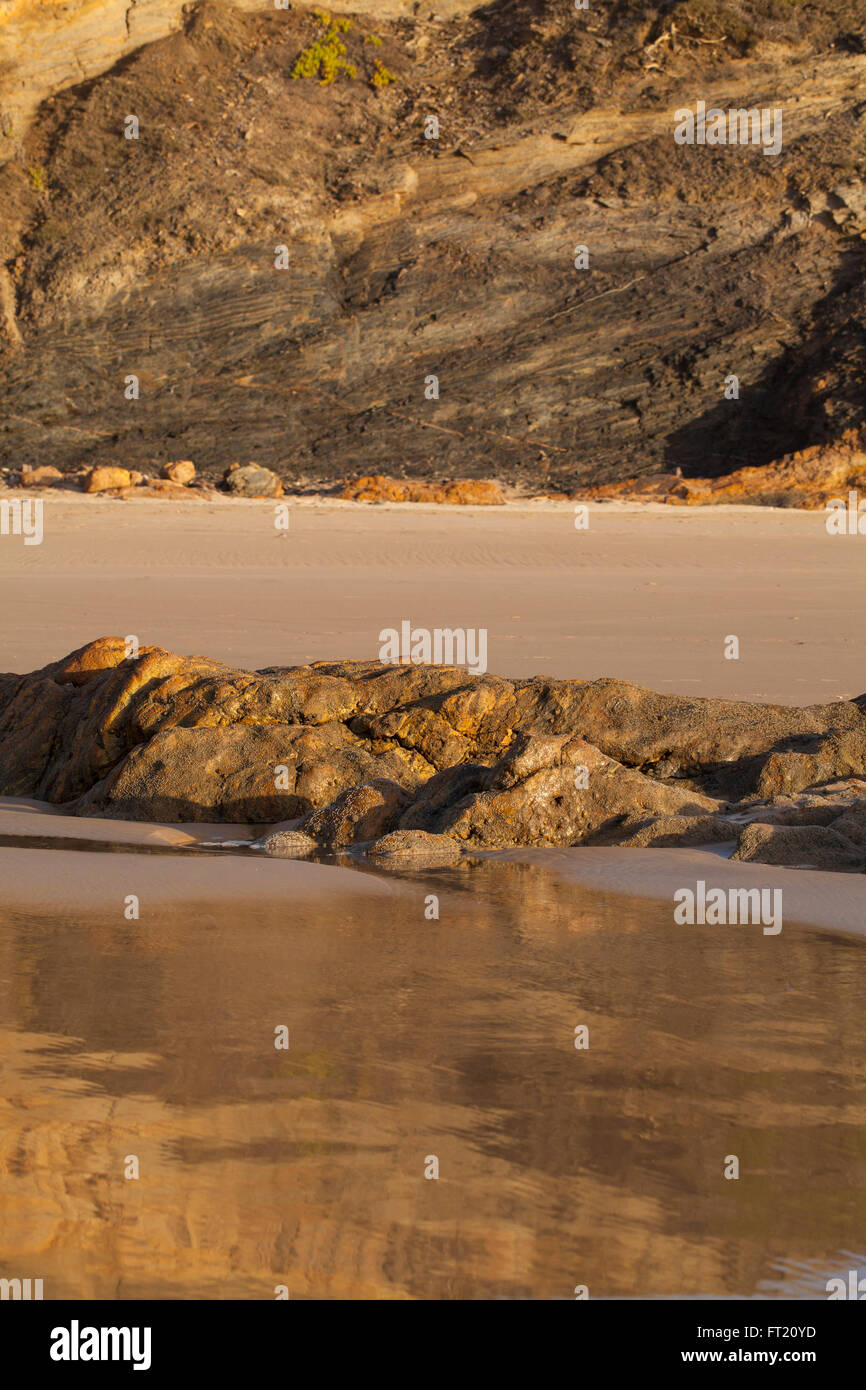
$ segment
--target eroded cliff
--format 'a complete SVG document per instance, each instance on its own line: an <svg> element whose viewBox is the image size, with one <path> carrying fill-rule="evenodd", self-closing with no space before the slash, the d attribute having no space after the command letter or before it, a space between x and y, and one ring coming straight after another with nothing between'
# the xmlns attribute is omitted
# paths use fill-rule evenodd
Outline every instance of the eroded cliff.
<svg viewBox="0 0 866 1390"><path fill-rule="evenodd" d="M343 34L354 77L292 79L299 56L323 35L307 9L244 11L213 3L161 8L140 3L128 8L132 52L94 76L114 50L83 62L82 80L43 102L2 169L2 462L8 467L107 463L139 468L188 457L211 479L237 458L273 466L288 483L369 474L498 478L531 486L570 487L661 471L713 476L836 439L863 426L866 366L866 33L860 0L761 0L748 6L599 0L584 12L550 0L506 1L464 13L371 8ZM782 109L784 137L778 156L756 147L675 144L674 113L701 100L725 108ZM73 8L70 20L100 27L117 29L119 8ZM70 81L50 59L43 69L52 88ZM739 377L739 399L724 399L726 377ZM126 116L138 118L138 139L124 138ZM588 268L575 269L576 246L588 247ZM154 42L144 23L176 29ZM125 384L134 374L140 395L128 400ZM39 26L60 10L40 8ZM439 138L424 138L435 115Z"/></svg>

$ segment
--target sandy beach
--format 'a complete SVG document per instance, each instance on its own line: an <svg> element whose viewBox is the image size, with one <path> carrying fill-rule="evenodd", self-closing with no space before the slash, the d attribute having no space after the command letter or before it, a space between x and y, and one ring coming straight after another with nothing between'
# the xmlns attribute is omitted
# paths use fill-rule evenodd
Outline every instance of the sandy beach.
<svg viewBox="0 0 866 1390"><path fill-rule="evenodd" d="M665 692L804 704L859 695L866 686L858 638L866 620L863 538L827 535L824 513L737 507L682 509L655 505L589 504L589 529L575 530L573 506L563 503L460 508L291 501L289 531L275 530L273 502L127 502L54 494L44 500L44 541L37 547L10 536L0 546L0 583L5 598L2 637L4 670L27 672L100 635L137 635L140 641L187 653L201 653L247 668L377 656L379 630L406 619L423 626L487 627L489 671L503 676L618 677ZM724 659L727 636L740 638L739 660Z"/></svg>

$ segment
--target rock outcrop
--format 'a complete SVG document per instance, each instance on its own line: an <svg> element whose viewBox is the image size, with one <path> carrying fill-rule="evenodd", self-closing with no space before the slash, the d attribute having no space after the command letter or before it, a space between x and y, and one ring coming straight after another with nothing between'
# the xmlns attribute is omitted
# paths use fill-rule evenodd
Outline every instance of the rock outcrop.
<svg viewBox="0 0 866 1390"><path fill-rule="evenodd" d="M345 484L340 493L342 499L366 502L406 502L454 505L502 505L506 502L503 492L494 481L482 479L449 480L433 483L418 479L396 479L381 475L361 477Z"/></svg>
<svg viewBox="0 0 866 1390"><path fill-rule="evenodd" d="M721 477L684 477L673 474L626 479L620 482L586 490L585 495L588 499L657 502L678 506L696 506L738 504L790 507L813 510L825 508L833 501L841 500L847 504L848 490L862 491L866 482L866 436L849 429L833 444L817 445L758 467L741 468Z"/></svg>
<svg viewBox="0 0 866 1390"><path fill-rule="evenodd" d="M217 821L284 825L259 842L267 854L329 852L374 845L373 857L393 865L447 862L464 852L506 847L617 844L642 847L730 842L742 859L771 863L819 863L849 871L866 868L866 697L801 708L662 695L620 680L508 680L441 666L384 666L376 662L326 663L249 672L201 657L181 657L151 646L129 659L123 639L105 637L30 675L0 675L0 793L46 799L76 814L162 821Z"/></svg>
<svg viewBox="0 0 866 1390"><path fill-rule="evenodd" d="M864 872L866 868L866 850L857 846L831 826L782 826L753 823L742 833L733 859L796 868L808 868L846 872Z"/></svg>

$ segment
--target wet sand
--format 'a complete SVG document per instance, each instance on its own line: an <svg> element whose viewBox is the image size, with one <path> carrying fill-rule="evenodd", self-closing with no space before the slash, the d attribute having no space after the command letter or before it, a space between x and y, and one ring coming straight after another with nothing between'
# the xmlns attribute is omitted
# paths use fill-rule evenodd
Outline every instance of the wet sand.
<svg viewBox="0 0 866 1390"><path fill-rule="evenodd" d="M50 494L44 498L44 541L34 547L11 535L0 542L0 576L5 602L2 668L26 672L100 635L132 635L181 653L200 653L248 668L321 659L375 659L379 631L407 619L420 626L488 628L488 670L503 676L620 677L664 691L805 704L859 695L866 687L859 636L866 624L865 539L826 534L824 514L743 507L703 509L590 504L590 529L575 531L572 505L546 502L498 509L290 502L290 531L276 532L272 502L128 502ZM740 640L739 660L724 659L724 642L731 633Z"/></svg>
<svg viewBox="0 0 866 1390"><path fill-rule="evenodd" d="M282 1284L293 1298L569 1298L584 1284L592 1297L825 1297L825 1280L863 1262L864 991L860 942L791 925L773 940L754 930L676 928L668 906L587 889L534 861L389 877L289 862L237 866L267 872L270 888L227 899L220 876L203 889L197 859L4 848L0 862L29 860L33 897L0 912L0 1025L4 1058L0 1134L0 1275L41 1277L47 1298L271 1298ZM142 873L164 884L171 866L191 890L143 896L140 920L124 920L121 892L142 890ZM49 877L67 890L63 903L38 887ZM741 1160L737 1182L722 1177L730 1153ZM289 1027L289 1050L273 1048L278 1025ZM588 1027L588 1049L574 1048L575 1028ZM439 898L439 920L424 916L431 892ZM139 1178L123 1177L131 1154L139 1160ZM439 1161L439 1179L424 1178L432 1155Z"/></svg>

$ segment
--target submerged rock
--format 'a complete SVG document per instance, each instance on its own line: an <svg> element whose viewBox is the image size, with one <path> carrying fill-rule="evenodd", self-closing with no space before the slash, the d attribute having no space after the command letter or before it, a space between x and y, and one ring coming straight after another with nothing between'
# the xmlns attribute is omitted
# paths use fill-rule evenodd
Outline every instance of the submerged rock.
<svg viewBox="0 0 866 1390"><path fill-rule="evenodd" d="M271 857L288 858L302 858L316 852L318 847L314 839L298 830L288 831L283 830L271 833L252 842L252 848L263 852Z"/></svg>
<svg viewBox="0 0 866 1390"><path fill-rule="evenodd" d="M384 866L422 868L446 865L456 863L463 857L461 848L454 840L444 835L434 834L419 830L402 830L393 832L383 837L370 847L367 852L369 857Z"/></svg>
<svg viewBox="0 0 866 1390"><path fill-rule="evenodd" d="M372 844L372 859L397 863L428 854L457 861L463 848L621 844L635 848L739 841L737 857L788 863L823 861L851 871L866 856L866 699L797 708L659 694L623 681L506 680L443 666L385 666L378 662L341 662L246 672L203 657L184 657L150 646L131 656L122 638L103 638L29 675L0 675L0 793L45 799L78 814L155 821L293 822L291 833L325 850Z"/></svg>

